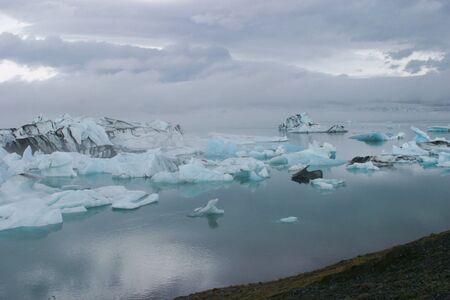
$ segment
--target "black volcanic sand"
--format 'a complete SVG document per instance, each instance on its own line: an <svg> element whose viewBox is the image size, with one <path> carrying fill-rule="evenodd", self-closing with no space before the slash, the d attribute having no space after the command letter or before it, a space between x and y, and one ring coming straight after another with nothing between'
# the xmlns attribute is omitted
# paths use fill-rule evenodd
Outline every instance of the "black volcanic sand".
<svg viewBox="0 0 450 300"><path fill-rule="evenodd" d="M179 299L317 299L450 299L450 230L442 233L433 235L402 245L382 251L353 258L322 269L274 281L214 289L178 298Z"/></svg>

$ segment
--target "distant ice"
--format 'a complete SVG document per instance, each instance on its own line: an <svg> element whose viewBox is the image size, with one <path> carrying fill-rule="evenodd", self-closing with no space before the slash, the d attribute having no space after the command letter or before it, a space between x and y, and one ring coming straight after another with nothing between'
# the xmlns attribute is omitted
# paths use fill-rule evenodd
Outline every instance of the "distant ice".
<svg viewBox="0 0 450 300"><path fill-rule="evenodd" d="M282 223L293 223L298 222L298 218L294 216L290 216L290 217L281 218L279 221Z"/></svg>
<svg viewBox="0 0 450 300"><path fill-rule="evenodd" d="M351 139L356 139L356 140L365 142L369 143L373 143L382 142L390 140L402 139L404 137L404 133L403 132L399 132L399 133L394 135L394 134L378 132L371 132L369 133L358 134L356 135L350 136Z"/></svg>

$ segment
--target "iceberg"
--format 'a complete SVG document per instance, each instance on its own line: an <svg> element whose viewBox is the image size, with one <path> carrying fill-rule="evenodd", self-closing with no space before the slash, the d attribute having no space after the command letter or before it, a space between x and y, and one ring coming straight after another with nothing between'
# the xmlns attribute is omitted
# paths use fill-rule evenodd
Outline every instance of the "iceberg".
<svg viewBox="0 0 450 300"><path fill-rule="evenodd" d="M427 129L430 132L450 132L450 125L448 126L432 126Z"/></svg>
<svg viewBox="0 0 450 300"><path fill-rule="evenodd" d="M444 138L435 138L433 139L429 137L426 133L421 130L417 128L412 126L411 129L415 132L416 136L415 135L415 140L419 147L425 150L429 151L433 154L438 154L441 152L450 152L450 141L448 141Z"/></svg>
<svg viewBox="0 0 450 300"><path fill-rule="evenodd" d="M68 115L63 115L62 117L54 120L48 120L41 117L36 118L31 124L24 125L18 128L4 129L0 129L0 145L4 147L8 152L14 152L21 155L29 146L34 151L40 151L47 154L58 151L65 152L78 152L87 154L98 157L113 157L116 153L104 129L96 123L94 119L81 117L77 118L73 118Z"/></svg>
<svg viewBox="0 0 450 300"><path fill-rule="evenodd" d="M149 195L147 194L143 195L142 192L138 191L133 191L135 192L131 192L127 193L126 197L118 201L113 203L112 208L115 209L124 209L128 210L132 209L136 209L142 206L155 203L158 202L159 196L158 194L153 194Z"/></svg>
<svg viewBox="0 0 450 300"><path fill-rule="evenodd" d="M326 128L314 123L307 113L302 113L294 115L287 118L286 121L279 125L279 131L286 131L290 133L346 133L347 131L344 126L339 124Z"/></svg>
<svg viewBox="0 0 450 300"><path fill-rule="evenodd" d="M441 154L440 152L437 161L437 166L439 167L450 168L450 153L446 153L442 152Z"/></svg>
<svg viewBox="0 0 450 300"><path fill-rule="evenodd" d="M336 151L335 147L328 143L324 143L321 147L316 141L309 145L308 149L296 152L284 154L275 157L269 160L270 165L284 165L291 166L299 164L317 166L336 166L344 164L346 162L341 160L335 159Z"/></svg>
<svg viewBox="0 0 450 300"><path fill-rule="evenodd" d="M173 184L180 183L192 183L209 182L232 181L233 177L229 174L225 174L221 172L207 168L200 160L192 158L190 162L184 165L179 166L179 170L176 172L169 172L165 171L157 173L152 177L152 181L159 183L169 183Z"/></svg>
<svg viewBox="0 0 450 300"><path fill-rule="evenodd" d="M52 154L39 156L40 160L38 165L38 169L40 170L41 175L48 177L72 177L77 176L73 169L73 159L71 155L67 153L61 152L53 152Z"/></svg>
<svg viewBox="0 0 450 300"><path fill-rule="evenodd" d="M148 122L129 122L106 117L96 121L102 127L114 146L121 151L130 152L142 152L151 149L162 147L178 146L183 139L183 132L180 125L173 125L167 122L160 120L156 120Z"/></svg>
<svg viewBox="0 0 450 300"><path fill-rule="evenodd" d="M269 172L265 164L260 161L250 157L239 157L237 158L229 158L215 164L214 170L224 174L228 174L232 175L235 179L257 181L263 180L270 177Z"/></svg>
<svg viewBox="0 0 450 300"><path fill-rule="evenodd" d="M347 170L356 171L375 171L379 170L379 167L375 166L372 161L366 161L368 162L361 163L357 163L357 162L347 165Z"/></svg>
<svg viewBox="0 0 450 300"><path fill-rule="evenodd" d="M83 206L79 206L75 207L65 208L61 209L61 213L64 215L65 214L77 214L86 213L87 211L87 209Z"/></svg>
<svg viewBox="0 0 450 300"><path fill-rule="evenodd" d="M288 217L282 218L279 221L282 223L293 223L298 222L298 218L293 216Z"/></svg>
<svg viewBox="0 0 450 300"><path fill-rule="evenodd" d="M204 152L205 156L208 158L223 158L232 157L236 155L237 149L237 145L231 141L229 140L218 138L213 138L208 140L206 148Z"/></svg>
<svg viewBox="0 0 450 300"><path fill-rule="evenodd" d="M224 214L224 210L222 209L217 208L216 205L219 199L211 199L213 200L209 200L206 206L197 208L190 214L187 216L192 217L199 217L215 215L220 215Z"/></svg>
<svg viewBox="0 0 450 300"><path fill-rule="evenodd" d="M311 185L315 188L320 189L318 190L328 191L336 189L336 188L345 186L345 180L339 179L328 179L318 178L310 181Z"/></svg>
<svg viewBox="0 0 450 300"><path fill-rule="evenodd" d="M32 198L26 200L15 202L0 206L0 231L21 228L25 228L42 227L59 224L63 222L61 210L48 207L40 198Z"/></svg>
<svg viewBox="0 0 450 300"><path fill-rule="evenodd" d="M409 155L413 156L417 155L418 156L429 155L429 151L427 151L419 147L415 141L411 141L406 143L399 147L395 145L393 145L393 149L392 153L398 155Z"/></svg>
<svg viewBox="0 0 450 300"><path fill-rule="evenodd" d="M0 145L10 152L22 154L28 146L35 152L40 151L45 154L56 152L78 152L95 157L106 158L114 157L119 151L132 152L143 152L150 149L173 146L178 146L184 137L180 125L173 126L169 123L160 120L143 123L133 122L127 122L110 118L95 119L84 117L72 117L66 114L59 118L52 120L45 119L41 116L35 119L32 123L24 125L18 128L0 129Z"/></svg>
<svg viewBox="0 0 450 300"><path fill-rule="evenodd" d="M350 136L351 139L354 139L368 143L377 143L386 141L391 140L402 139L404 135L404 133L403 132L399 132L399 133L395 135L390 133L375 132L371 132L369 133L358 134L356 135Z"/></svg>

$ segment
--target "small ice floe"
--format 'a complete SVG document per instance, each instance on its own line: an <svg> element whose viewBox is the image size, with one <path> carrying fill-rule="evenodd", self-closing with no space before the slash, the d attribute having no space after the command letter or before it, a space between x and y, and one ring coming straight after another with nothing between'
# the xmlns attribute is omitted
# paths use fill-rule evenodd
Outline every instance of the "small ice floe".
<svg viewBox="0 0 450 300"><path fill-rule="evenodd" d="M336 188L345 186L345 180L339 179L327 179L319 178L310 181L311 185L315 188L324 191L330 191L336 189Z"/></svg>
<svg viewBox="0 0 450 300"><path fill-rule="evenodd" d="M124 198L112 204L112 208L115 209L129 210L136 209L142 206L158 202L159 198L159 195L155 193L150 195L147 194L143 195L142 192L138 191L131 191L126 194Z"/></svg>
<svg viewBox="0 0 450 300"><path fill-rule="evenodd" d="M432 132L450 132L450 125L448 126L432 126L427 129L427 131Z"/></svg>
<svg viewBox="0 0 450 300"><path fill-rule="evenodd" d="M279 221L279 222L284 223L294 223L298 222L298 218L294 216L290 216L290 217L281 218Z"/></svg>
<svg viewBox="0 0 450 300"><path fill-rule="evenodd" d="M375 171L379 170L379 167L375 166L372 161L366 161L368 162L361 163L357 163L357 162L347 165L347 170L356 171L367 171L365 172L371 171Z"/></svg>
<svg viewBox="0 0 450 300"><path fill-rule="evenodd" d="M213 199L209 201L208 201L207 205L203 207L196 208L193 212L188 215L190 217L199 217L217 215L223 215L225 210L217 208L216 205L219 199Z"/></svg>
<svg viewBox="0 0 450 300"><path fill-rule="evenodd" d="M403 132L399 132L399 133L395 135L390 133L374 132L369 132L371 133L366 133L354 135L349 138L354 139L368 143L378 143L390 140L402 139L404 137L404 133Z"/></svg>

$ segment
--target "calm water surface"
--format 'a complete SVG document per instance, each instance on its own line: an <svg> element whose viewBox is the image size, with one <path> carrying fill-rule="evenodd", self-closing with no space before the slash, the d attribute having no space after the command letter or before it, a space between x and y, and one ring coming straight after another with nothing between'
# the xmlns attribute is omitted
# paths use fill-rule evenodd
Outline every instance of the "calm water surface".
<svg viewBox="0 0 450 300"><path fill-rule="evenodd" d="M348 172L343 166L324 171L324 178L341 178L346 180L346 186L329 193L321 193L308 185L292 182L287 171L272 170L270 179L259 184L234 183L223 185L189 185L163 188L154 186L147 180L114 181L108 176L76 178L71 182L53 181L48 184L78 183L87 186L99 186L113 183L125 185L129 188L160 192L160 203L125 212L112 211L109 207L91 210L83 216L64 217L64 225L46 230L0 232L0 299L168 299L196 291L233 284L269 280L315 269L343 259L413 240L431 233L450 229L450 176L437 169L424 170L418 165L404 165L370 174L356 174ZM337 146L337 158L348 159L356 155L374 154L391 151L393 144L400 144L411 139L407 124L351 124L351 133L361 132L377 128L383 131L405 131L409 135L402 141L394 141L379 145L369 145L348 139L348 135L290 135L291 142L305 145L312 140L327 141ZM187 214L213 198L219 198L219 207L225 209L225 215L218 218L187 218ZM276 221L287 216L297 216L300 222L293 224L282 224ZM243 133L276 134L273 130L254 130Z"/></svg>

